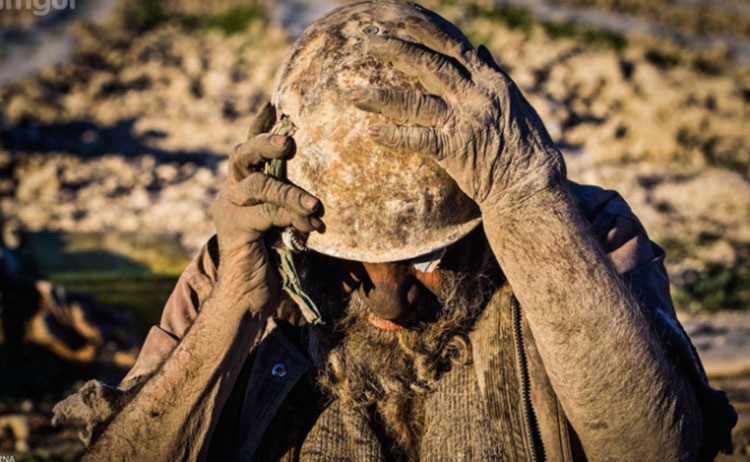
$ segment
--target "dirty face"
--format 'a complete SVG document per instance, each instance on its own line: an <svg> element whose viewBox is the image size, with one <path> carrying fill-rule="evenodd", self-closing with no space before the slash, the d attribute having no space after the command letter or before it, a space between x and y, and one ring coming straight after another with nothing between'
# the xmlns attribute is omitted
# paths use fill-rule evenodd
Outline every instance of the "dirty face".
<svg viewBox="0 0 750 462"><path fill-rule="evenodd" d="M454 244L450 245L440 260L438 268L430 272L419 271L412 260L383 263L371 263L346 260L316 254L313 262L307 263L317 268L316 273L325 275L343 299L350 298L354 293L368 309L368 320L371 325L382 330L401 330L429 321L437 315L436 310L440 305L438 298L444 293L446 284L460 278L474 279L485 271L491 253L481 228L479 228Z"/></svg>
<svg viewBox="0 0 750 462"><path fill-rule="evenodd" d="M411 460L418 440L419 419L414 418L419 397L433 390L442 374L456 365L467 365L471 360L469 333L489 302L500 276L482 229L478 229L448 248L436 271L429 273L418 271L411 260L374 264L336 259L311 252L304 255L314 258L304 268L303 284L316 280L322 283L309 293L325 314L327 323L310 327L307 349L317 369L317 384L323 392L342 401L344 407L368 414L374 408L380 421L393 442L393 450L399 460Z"/></svg>

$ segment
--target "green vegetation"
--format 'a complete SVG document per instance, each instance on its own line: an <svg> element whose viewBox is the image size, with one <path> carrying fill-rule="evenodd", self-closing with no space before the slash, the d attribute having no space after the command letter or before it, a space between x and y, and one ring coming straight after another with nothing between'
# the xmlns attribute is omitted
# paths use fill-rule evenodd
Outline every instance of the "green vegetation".
<svg viewBox="0 0 750 462"><path fill-rule="evenodd" d="M620 52L626 48L627 44L627 39L622 35L615 32L604 30L595 30L591 29L589 30L585 30L581 36L583 40L591 44L602 47L611 49L617 52Z"/></svg>
<svg viewBox="0 0 750 462"><path fill-rule="evenodd" d="M107 305L133 313L140 330L144 333L152 325L158 322L161 310L172 290L179 275L189 262L190 257L173 236L130 233L68 233L41 232L24 234L20 254L22 260L31 262L43 277L66 288L68 292L84 293Z"/></svg>
<svg viewBox="0 0 750 462"><path fill-rule="evenodd" d="M240 33L246 30L250 23L256 20L267 20L269 14L260 6L251 4L246 6L232 8L212 15L202 16L186 14L168 10L165 6L163 0L133 0L126 8L126 24L129 29L140 32L152 29L166 23L175 23L186 29L192 30L201 29L219 29L227 35Z"/></svg>
<svg viewBox="0 0 750 462"><path fill-rule="evenodd" d="M724 309L746 309L750 304L750 269L742 266L728 267L715 263L709 263L703 272L693 274L689 283L681 287L673 287L672 295L676 309L694 313L703 311L712 312Z"/></svg>
<svg viewBox="0 0 750 462"><path fill-rule="evenodd" d="M51 282L63 286L68 292L85 294L106 305L131 313L135 320L137 328L141 335L145 335L152 325L158 324L163 307L176 284L178 277L174 276L153 274L148 275L122 274L112 272L108 274L82 273L60 274L54 275L49 278Z"/></svg>
<svg viewBox="0 0 750 462"><path fill-rule="evenodd" d="M209 28L216 28L222 30L225 34L230 35L245 31L251 22L258 19L266 19L266 12L259 7L251 6L246 7L240 7L231 9L225 12L214 15L207 18L204 23L204 27Z"/></svg>
<svg viewBox="0 0 750 462"><path fill-rule="evenodd" d="M708 262L703 271L687 270L680 278L679 285L673 285L672 290L673 301L677 310L694 313L701 312L712 312L724 309L734 309L743 310L750 307L750 268L746 263L750 254L750 249L746 248L741 254L740 261L733 266L729 266L715 262ZM668 262L677 263L694 256L687 244L678 238L666 237L659 242L666 252ZM710 246L721 238L718 234L707 232L701 232L694 243L699 247Z"/></svg>
<svg viewBox="0 0 750 462"><path fill-rule="evenodd" d="M470 17L487 19L493 21L499 22L511 29L515 29L530 33L537 27L541 27L550 38L557 39L570 38L579 40L592 45L611 49L617 52L622 51L627 45L627 40L623 35L610 31L586 28L570 23L549 21L539 22L527 11L520 7L505 5L499 5L492 7L487 7L472 5L467 8L467 12ZM473 39L472 32L468 35Z"/></svg>
<svg viewBox="0 0 750 462"><path fill-rule="evenodd" d="M83 448L81 444L81 447L72 448L66 451L56 451L41 449L29 454L20 455L15 458L16 462L75 462L80 460L83 455Z"/></svg>
<svg viewBox="0 0 750 462"><path fill-rule="evenodd" d="M487 8L483 6L473 5L468 7L467 12L471 17L480 17L495 21L501 22L511 29L520 29L526 32L530 32L535 24L533 17L525 10L518 7L506 5L499 5Z"/></svg>
<svg viewBox="0 0 750 462"><path fill-rule="evenodd" d="M685 259L688 255L688 251L687 247L681 240L674 238L668 237L660 240L659 244L665 251L667 260L671 262L679 262Z"/></svg>
<svg viewBox="0 0 750 462"><path fill-rule="evenodd" d="M143 31L151 29L167 21L169 17L165 11L161 0L137 0L137 1L129 3L126 9L125 15L127 28L137 31Z"/></svg>
<svg viewBox="0 0 750 462"><path fill-rule="evenodd" d="M546 34L552 39L573 38L577 37L580 32L576 26L570 23L558 22L545 22L541 24Z"/></svg>

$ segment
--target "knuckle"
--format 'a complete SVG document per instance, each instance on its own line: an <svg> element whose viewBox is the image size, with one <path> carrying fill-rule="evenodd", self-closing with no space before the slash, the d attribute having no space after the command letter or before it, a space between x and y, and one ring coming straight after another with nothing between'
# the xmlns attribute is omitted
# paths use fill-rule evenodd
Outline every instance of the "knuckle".
<svg viewBox="0 0 750 462"><path fill-rule="evenodd" d="M263 202L259 204L260 210L263 215L270 218L276 216L278 209L276 206L268 202Z"/></svg>
<svg viewBox="0 0 750 462"><path fill-rule="evenodd" d="M387 104L392 101L392 96L390 91L386 89L378 89L372 92L372 96L373 102L383 104Z"/></svg>
<svg viewBox="0 0 750 462"><path fill-rule="evenodd" d="M256 193L260 195L265 194L268 184L269 177L267 175L260 172L254 172L249 178L247 185L248 190Z"/></svg>
<svg viewBox="0 0 750 462"><path fill-rule="evenodd" d="M441 155L445 155L447 149L449 149L450 143L450 138L447 133L443 132L439 132L436 137L436 141L435 150L436 154Z"/></svg>
<svg viewBox="0 0 750 462"><path fill-rule="evenodd" d="M433 134L431 130L424 130L419 133L418 141L418 145L420 150L434 151L436 146L436 138Z"/></svg>
<svg viewBox="0 0 750 462"><path fill-rule="evenodd" d="M431 70L436 71L440 71L445 65L445 60L439 55L435 53L423 52L422 57L422 62L424 66Z"/></svg>
<svg viewBox="0 0 750 462"><path fill-rule="evenodd" d="M259 197L259 193L261 186L259 183L260 178L259 177L259 172L253 172L245 178L241 183L241 193L244 199L249 200L254 199Z"/></svg>
<svg viewBox="0 0 750 462"><path fill-rule="evenodd" d="M268 175L263 175L261 182L261 187L264 197L268 198L272 198L277 194L278 188L278 182L272 176Z"/></svg>
<svg viewBox="0 0 750 462"><path fill-rule="evenodd" d="M277 188L275 193L276 197L280 204L286 207L289 204L292 191L292 189L289 185L283 184L279 184Z"/></svg>
<svg viewBox="0 0 750 462"><path fill-rule="evenodd" d="M391 125L388 125L382 128L383 132L383 138L387 143L394 144L398 143L401 138L399 130L395 127Z"/></svg>

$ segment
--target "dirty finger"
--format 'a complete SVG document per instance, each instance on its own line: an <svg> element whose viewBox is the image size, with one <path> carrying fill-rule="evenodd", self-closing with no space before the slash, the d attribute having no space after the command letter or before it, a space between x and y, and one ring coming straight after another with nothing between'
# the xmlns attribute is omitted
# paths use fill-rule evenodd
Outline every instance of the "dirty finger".
<svg viewBox="0 0 750 462"><path fill-rule="evenodd" d="M473 47L458 29L450 23L442 20L440 24L415 17L409 17L405 22L405 26L408 34L415 39L416 43L421 43L434 50L457 59L462 65L468 65L471 63L473 54Z"/></svg>
<svg viewBox="0 0 750 462"><path fill-rule="evenodd" d="M452 112L447 103L438 97L421 94L417 92L385 89L372 89L358 88L351 91L351 97L353 102L359 109L380 114L404 123L412 123L426 127L444 126L451 117Z"/></svg>
<svg viewBox="0 0 750 462"><path fill-rule="evenodd" d="M266 102L256 114L251 121L248 131L247 139L250 139L262 133L270 131L276 121L276 114L275 107L270 102Z"/></svg>
<svg viewBox="0 0 750 462"><path fill-rule="evenodd" d="M237 205L255 205L261 203L271 203L291 210L302 215L310 215L319 208L319 200L295 185L283 182L260 172L252 172L249 176L233 187L230 193L230 200Z"/></svg>
<svg viewBox="0 0 750 462"><path fill-rule="evenodd" d="M478 92L467 70L454 59L420 45L414 44L397 39L374 36L368 36L367 42L369 50L376 58L386 62L390 62L396 69L408 75L419 79L420 81L430 93L445 97L449 102L457 101L462 97Z"/></svg>
<svg viewBox="0 0 750 462"><path fill-rule="evenodd" d="M438 160L442 159L444 155L443 151L447 141L444 133L433 128L409 127L399 125L385 124L378 124L369 127L369 134L373 140L385 146L396 148L404 149L428 155L436 156Z"/></svg>
<svg viewBox="0 0 750 462"><path fill-rule="evenodd" d="M260 165L269 160L287 157L293 153L294 149L294 143L292 138L281 135L272 135L267 133L263 133L254 137L247 141L236 146L230 160L230 171L235 181L240 181L247 176Z"/></svg>

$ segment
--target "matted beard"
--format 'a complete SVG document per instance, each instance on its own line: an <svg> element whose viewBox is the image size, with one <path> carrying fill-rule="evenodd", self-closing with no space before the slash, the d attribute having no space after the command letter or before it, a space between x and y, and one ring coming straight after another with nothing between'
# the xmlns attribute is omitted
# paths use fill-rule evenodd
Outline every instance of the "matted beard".
<svg viewBox="0 0 750 462"><path fill-rule="evenodd" d="M370 312L358 291L354 292L346 303L325 300L326 312L338 313L338 317L321 326L311 327L309 351L318 371L318 386L332 397L343 401L343 405L377 417L393 441L395 452L409 459L416 454L422 407L416 404L420 397L430 392L440 377L454 365L465 365L471 363L471 348L468 335L494 290L490 277L451 272L441 275L442 285L437 296L421 297L419 311L423 313L433 313L431 317L407 329L396 331L383 331L370 324L367 317ZM316 294L316 304L321 298L322 294Z"/></svg>

